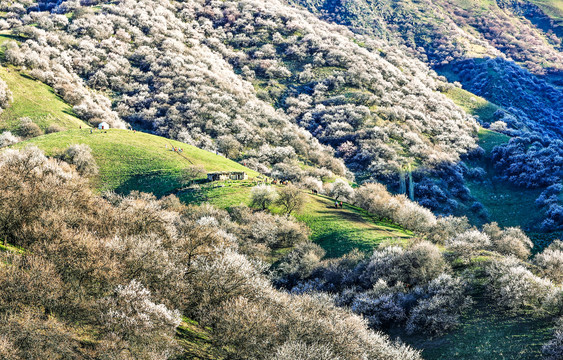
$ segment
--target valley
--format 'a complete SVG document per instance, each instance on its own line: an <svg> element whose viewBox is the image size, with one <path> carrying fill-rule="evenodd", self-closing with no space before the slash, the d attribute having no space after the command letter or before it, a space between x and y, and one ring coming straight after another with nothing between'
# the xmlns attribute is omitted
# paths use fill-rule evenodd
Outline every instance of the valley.
<svg viewBox="0 0 563 360"><path fill-rule="evenodd" d="M298 0L81 1L17 0L0 2L0 359L253 359L268 360L403 359L563 359L563 242L563 133L560 125L563 120L563 9L556 0L320 1Z"/></svg>

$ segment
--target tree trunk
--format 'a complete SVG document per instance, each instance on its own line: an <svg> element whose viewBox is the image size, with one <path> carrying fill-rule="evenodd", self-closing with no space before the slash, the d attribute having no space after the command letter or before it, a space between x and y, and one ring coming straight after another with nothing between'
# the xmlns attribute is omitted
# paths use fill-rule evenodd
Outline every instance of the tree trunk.
<svg viewBox="0 0 563 360"><path fill-rule="evenodd" d="M409 174L409 197L411 201L414 201L414 181L413 179L411 165L409 164L408 172Z"/></svg>
<svg viewBox="0 0 563 360"><path fill-rule="evenodd" d="M406 194L406 181L405 172L403 168L401 168L399 175L400 176L399 183L400 181L400 186L399 193L402 194Z"/></svg>

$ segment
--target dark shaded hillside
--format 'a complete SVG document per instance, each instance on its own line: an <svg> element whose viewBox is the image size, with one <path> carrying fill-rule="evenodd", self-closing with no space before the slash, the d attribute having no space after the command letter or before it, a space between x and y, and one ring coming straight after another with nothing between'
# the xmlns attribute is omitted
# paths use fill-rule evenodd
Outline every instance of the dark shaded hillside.
<svg viewBox="0 0 563 360"><path fill-rule="evenodd" d="M563 66L563 54L561 50L561 30L557 21L559 12L555 10L548 14L532 2L520 0L488 2L483 1L471 2L458 0L422 1L386 1L375 4L366 1L352 2L338 2L334 1L314 2L304 0L300 3L328 19L344 24L356 31L375 35L383 31L389 36L396 38L409 47L410 51L441 72L447 68L444 74L452 81L460 81L465 88L490 101L517 113L517 117L524 117L521 121L527 123L536 131L544 129L554 130L561 119L561 107L563 92L549 83L561 85Z"/></svg>
<svg viewBox="0 0 563 360"><path fill-rule="evenodd" d="M451 81L460 81L466 89L493 102L502 106L512 114L500 112L491 120L496 121L501 120L507 123L512 129L522 129L552 137L563 138L563 130L560 125L563 120L563 90L556 86L552 85L511 61L500 58L486 58L484 59L471 59L459 61L441 69Z"/></svg>

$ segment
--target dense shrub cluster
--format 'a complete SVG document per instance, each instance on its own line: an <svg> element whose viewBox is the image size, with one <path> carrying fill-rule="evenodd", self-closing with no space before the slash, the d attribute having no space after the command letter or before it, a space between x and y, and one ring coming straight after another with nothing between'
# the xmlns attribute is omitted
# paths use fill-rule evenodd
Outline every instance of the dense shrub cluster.
<svg viewBox="0 0 563 360"><path fill-rule="evenodd" d="M463 58L475 57L475 48L481 53L494 57L501 56L514 59L536 74L542 75L556 73L562 69L561 33L556 24L534 3L522 0L499 0L485 4L474 4L460 7L457 2L449 0L428 1L404 1L400 2L384 1L373 3L365 0L337 3L326 1L292 0L300 4L332 21L346 25L354 31L376 35L399 36L402 40L417 56L435 66L451 63Z"/></svg>
<svg viewBox="0 0 563 360"><path fill-rule="evenodd" d="M440 250L432 243L421 241L405 249L393 246L374 251L371 257L366 260L360 253L352 253L340 259L321 261L323 253L310 246L298 248L282 259L276 269L276 284L290 289L295 294L318 292L334 293L337 305L349 307L353 312L364 315L372 328L384 330L393 325L401 325L409 332L421 332L429 334L440 334L458 325L460 313L469 305L470 301L465 292L466 283L449 275L449 268Z"/></svg>
<svg viewBox="0 0 563 360"><path fill-rule="evenodd" d="M179 3L146 1L141 3L122 2L103 6L103 11L92 11L93 3L81 5L72 1L60 2L54 10L51 5L39 10L50 9L54 12L33 12L25 16L13 13L13 31L20 33L28 40L20 44L10 43L6 56L12 64L30 69L31 75L48 84L71 105L79 116L94 125L104 120L114 127L124 127L123 120L203 148L220 152L232 158L239 158L242 150L256 149L260 165L271 166L285 159L305 158L322 167L326 167L337 173L343 173L343 164L331 157L331 151L319 144L311 135L291 124L288 118L257 98L251 84L242 80L220 54L213 52L202 41L207 35L188 8L196 4L186 3L183 10L176 8ZM273 153L288 149L292 150L276 159L267 158ZM113 104L103 93L114 93ZM56 13L70 13L70 21L64 16Z"/></svg>
<svg viewBox="0 0 563 360"><path fill-rule="evenodd" d="M515 63L501 58L487 58L479 61L472 59L460 61L453 65L452 71L456 73L466 89L494 103L504 107L507 111L498 111L493 116L493 120L505 122L511 129L521 129L560 139L563 133L558 125L561 120L561 112L563 108L563 92L559 87L552 85L542 78L535 76Z"/></svg>
<svg viewBox="0 0 563 360"><path fill-rule="evenodd" d="M63 162L47 158L35 147L20 151L8 150L0 154L0 239L6 244L22 246L26 251L4 251L0 255L0 333L0 356L11 359L54 358L170 359L183 351L175 336L183 315L199 322L212 332L212 342L220 357L270 359L288 354L301 358L309 351L334 358L365 358L420 359L418 353L405 346L392 343L386 337L370 331L362 318L336 306L325 296L288 294L274 289L264 275L260 254L253 250L251 244L262 245L266 254L276 247L309 244L306 230L288 218L252 212L241 207L231 214L208 205L187 207L172 196L158 200L150 194L133 193L125 197L109 193L103 198L93 194L79 174Z"/></svg>
<svg viewBox="0 0 563 360"><path fill-rule="evenodd" d="M120 119L136 123L170 137L238 159L257 169L302 159L341 175L345 173L342 164L331 156L334 152L346 161L350 168L366 177L381 177L391 174L404 164L406 156L417 159L426 165L458 160L460 155L474 147L475 121L438 91L444 83L421 62L409 58L401 49L384 41L355 36L344 28L322 22L310 14L275 1L212 2L203 0L175 3L147 1L133 3L126 1L101 5L100 10L71 1L36 7L23 3L31 12L25 15L21 9L10 14L10 27L28 40L21 44L11 43L5 55L12 64L29 68L33 76L53 86L56 92L73 105L77 114L95 124L102 120L121 127ZM113 93L113 107L101 92L92 92L89 88ZM60 15L65 13L73 15L68 20Z"/></svg>
<svg viewBox="0 0 563 360"><path fill-rule="evenodd" d="M437 220L434 214L426 208L408 199L403 195L393 195L389 193L383 185L376 183L366 183L356 190L354 199L356 204L367 211L370 214L380 219L387 219L402 226L407 229L423 234L427 233L436 223Z"/></svg>

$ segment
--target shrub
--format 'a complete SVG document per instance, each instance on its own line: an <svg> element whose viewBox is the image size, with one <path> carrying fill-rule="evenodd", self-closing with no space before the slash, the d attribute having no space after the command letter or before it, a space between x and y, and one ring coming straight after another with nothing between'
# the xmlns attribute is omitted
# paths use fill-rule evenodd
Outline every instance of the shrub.
<svg viewBox="0 0 563 360"><path fill-rule="evenodd" d="M345 181L341 179L336 179L334 183L329 187L328 195L332 197L337 200L341 199L345 201L353 200L354 191L350 185Z"/></svg>
<svg viewBox="0 0 563 360"><path fill-rule="evenodd" d="M297 341L290 341L292 342L287 342L277 348L272 356L267 359L273 360L287 360L291 359L308 360L340 360L341 358L337 356L331 351L330 347L325 344L308 344Z"/></svg>
<svg viewBox="0 0 563 360"><path fill-rule="evenodd" d="M496 251L504 255L513 255L521 259L526 259L530 256L533 245L532 241L528 238L524 232L518 228L512 227L506 228L502 232L496 223L483 225L483 231L488 234L491 240L492 250Z"/></svg>
<svg viewBox="0 0 563 360"><path fill-rule="evenodd" d="M276 189L274 187L266 185L259 185L251 188L251 202L252 206L256 206L264 210L270 206L271 204L275 202L278 196Z"/></svg>
<svg viewBox="0 0 563 360"><path fill-rule="evenodd" d="M8 131L1 133L0 135L0 148L12 145L18 143L20 140L20 138L16 136L12 135L12 133Z"/></svg>
<svg viewBox="0 0 563 360"><path fill-rule="evenodd" d="M380 279L374 286L372 290L355 296L350 306L351 310L366 317L371 327L377 329L383 329L395 323L400 323L406 319L406 311L401 301L405 294L399 290L389 287L385 281Z"/></svg>
<svg viewBox="0 0 563 360"><path fill-rule="evenodd" d="M375 216L381 219L385 218L392 219L394 215L394 209L392 206L391 200L392 196L387 190L384 185L377 183L367 183L359 187L355 192L355 196L354 200L356 205L364 209Z"/></svg>
<svg viewBox="0 0 563 360"><path fill-rule="evenodd" d="M111 343L111 347L115 347L116 355L120 354L123 348L127 348L131 355L138 359L170 358L174 353L177 346L174 339L176 329L181 321L180 313L169 309L164 305L153 302L150 291L133 279L128 285L116 287L114 294L102 300L100 304L104 310L100 319Z"/></svg>
<svg viewBox="0 0 563 360"><path fill-rule="evenodd" d="M320 264L321 259L325 256L325 251L318 245L311 242L303 242L305 243L298 244L295 249L290 252L281 259L276 266L275 271L275 275L278 282L288 287L291 287L299 280L308 278L312 273Z"/></svg>
<svg viewBox="0 0 563 360"><path fill-rule="evenodd" d="M204 175L206 172L204 167L200 165L191 165L181 170L180 179L179 177L180 182L184 185L188 185L192 184L192 182Z"/></svg>
<svg viewBox="0 0 563 360"><path fill-rule="evenodd" d="M431 211L401 196L399 198L400 203L392 219L400 225L410 230L423 234L428 233L436 223L436 217Z"/></svg>
<svg viewBox="0 0 563 360"><path fill-rule="evenodd" d="M479 250L486 249L491 246L491 241L488 235L479 231L475 229L471 229L473 230L468 230L447 241L446 244L450 250L454 251L458 256L469 257L475 254Z"/></svg>
<svg viewBox="0 0 563 360"><path fill-rule="evenodd" d="M98 173L98 168L95 160L91 153L91 149L88 145L82 144L76 144L70 146L65 152L64 156L64 160L69 163L75 165L78 172L82 175L94 175Z"/></svg>
<svg viewBox="0 0 563 360"><path fill-rule="evenodd" d="M537 277L522 265L514 258L508 258L493 262L486 267L486 272L489 277L488 287L492 298L501 306L510 310L519 310L527 308L536 309L540 308L552 289L552 284L550 281Z"/></svg>
<svg viewBox="0 0 563 360"><path fill-rule="evenodd" d="M12 93L8 88L7 84L2 80L0 80L0 113L9 106L10 102L12 102L13 98L12 97Z"/></svg>
<svg viewBox="0 0 563 360"><path fill-rule="evenodd" d="M280 206L281 206L286 214L290 214L294 211L299 211L305 203L305 197L300 189L293 185L288 185L278 190L278 198L275 203Z"/></svg>
<svg viewBox="0 0 563 360"><path fill-rule="evenodd" d="M21 119L20 120L21 124L18 131L21 136L26 138L30 138L35 137L42 135L42 131L37 124L33 123L30 118L23 118Z"/></svg>
<svg viewBox="0 0 563 360"><path fill-rule="evenodd" d="M542 353L546 359L551 360L557 360L563 358L563 318L560 318L558 321L554 331L553 338L547 343L542 347Z"/></svg>
<svg viewBox="0 0 563 360"><path fill-rule="evenodd" d="M453 238L458 234L460 234L470 229L470 225L467 217L459 217L450 216L446 217L439 217L436 223L428 235L428 239L435 243L441 244L445 244L446 241Z"/></svg>
<svg viewBox="0 0 563 360"><path fill-rule="evenodd" d="M563 283L563 244L560 240L556 240L542 252L537 254L534 259L535 264L539 266L542 270L542 274L557 283Z"/></svg>
<svg viewBox="0 0 563 360"><path fill-rule="evenodd" d="M459 323L459 319L462 311L471 303L470 298L464 295L465 285L461 279L453 277L447 274L442 274L429 283L426 289L423 290L422 297L412 311L407 322L407 331L411 333L416 332L420 332L434 334L442 334L456 327Z"/></svg>
<svg viewBox="0 0 563 360"><path fill-rule="evenodd" d="M366 273L362 276L371 284L376 283L380 278L391 286L400 282L410 286L422 285L446 271L448 267L444 259L440 250L434 245L426 241L422 241L405 250L396 246L386 247L380 250L375 250L366 268Z"/></svg>
<svg viewBox="0 0 563 360"><path fill-rule="evenodd" d="M308 191L315 190L319 191L320 193L323 189L323 182L320 180L316 178L310 176L304 177L298 185L299 187Z"/></svg>
<svg viewBox="0 0 563 360"><path fill-rule="evenodd" d="M55 124L52 124L48 126L45 132L48 134L60 132L67 130L59 125Z"/></svg>

